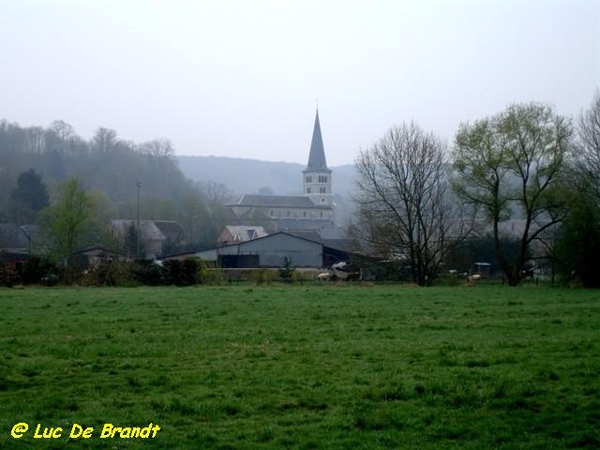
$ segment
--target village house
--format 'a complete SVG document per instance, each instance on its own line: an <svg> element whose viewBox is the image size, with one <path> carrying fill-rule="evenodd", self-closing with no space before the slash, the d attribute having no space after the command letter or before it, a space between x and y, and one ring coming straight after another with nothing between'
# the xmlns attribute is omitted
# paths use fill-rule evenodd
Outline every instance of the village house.
<svg viewBox="0 0 600 450"><path fill-rule="evenodd" d="M169 246L174 247L178 247L185 244L185 233L179 224L173 221L151 220L140 220L141 247L145 253L144 258L154 258L164 252L169 250ZM110 221L110 227L118 239L124 239L127 235L129 228L134 227L137 231L137 221L129 219L116 219Z"/></svg>
<svg viewBox="0 0 600 450"><path fill-rule="evenodd" d="M244 226L242 225L238 226L228 225L222 231L217 239L217 243L219 246L247 241L266 236L268 234L262 226Z"/></svg>

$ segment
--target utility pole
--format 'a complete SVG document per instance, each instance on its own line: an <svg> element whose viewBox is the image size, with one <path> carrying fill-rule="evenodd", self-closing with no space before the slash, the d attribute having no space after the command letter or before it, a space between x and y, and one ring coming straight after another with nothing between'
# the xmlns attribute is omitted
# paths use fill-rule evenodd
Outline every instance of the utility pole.
<svg viewBox="0 0 600 450"><path fill-rule="evenodd" d="M141 255L140 256L141 250L141 232L140 209L140 191L142 184L143 183L139 180L136 181L137 191L137 234L136 232L137 238L137 258L139 259Z"/></svg>

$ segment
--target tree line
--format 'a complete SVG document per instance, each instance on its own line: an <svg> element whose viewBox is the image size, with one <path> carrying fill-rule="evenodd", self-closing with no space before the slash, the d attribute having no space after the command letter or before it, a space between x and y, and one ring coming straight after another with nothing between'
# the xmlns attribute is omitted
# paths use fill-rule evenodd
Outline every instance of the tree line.
<svg viewBox="0 0 600 450"><path fill-rule="evenodd" d="M461 124L451 146L413 122L392 127L384 137L358 155L355 164L357 175L356 213L347 230L357 252L395 263L405 277L420 285L431 284L444 273L469 271L474 261L492 262L510 285L518 285L533 266L543 266L566 281L591 286L599 286L597 254L600 247L600 93L596 93L590 106L575 120L557 114L551 106L538 103L515 104L492 116ZM134 219L138 205L136 195L142 190L139 206L142 218L179 221L186 233L190 249L213 247L218 232L227 222L226 211L219 206L231 199L228 188L214 183L200 185L185 178L177 167L171 142L165 138L139 144L119 139L115 131L100 127L89 141L81 139L67 123L56 121L47 128L24 127L0 120L0 222L38 223L48 236L55 260L65 259L88 244L111 243L105 224L112 218ZM134 242L139 242L134 228L126 237L127 253L135 253Z"/></svg>
<svg viewBox="0 0 600 450"><path fill-rule="evenodd" d="M145 219L178 221L184 230L187 238L187 246L179 250L206 248L212 246L225 221L222 204L231 199L231 191L218 183L196 183L186 178L181 172L174 157L174 147L168 139L160 138L148 142L136 143L119 138L116 131L99 127L90 140L85 140L76 134L72 126L62 121L56 121L46 128L36 126L25 127L3 120L0 123L0 222L22 225L38 223L53 235L56 253L68 254L86 244L111 244L109 237L104 232L109 219L135 219L137 212L138 182L141 193L139 204L141 218ZM85 218L77 229L82 230L77 237L65 233L68 228L64 221L69 217L74 221L76 204ZM55 236L60 227L63 234L60 239Z"/></svg>
<svg viewBox="0 0 600 450"><path fill-rule="evenodd" d="M538 103L515 104L492 116L460 124L451 148L432 132L427 132L413 122L392 127L378 142L361 152L355 161L358 175L357 214L348 231L358 248L387 260L403 263L411 280L420 285L428 285L443 273L453 269L466 270L472 259L461 260L461 253L481 254L484 247L491 248L495 264L509 285L518 285L531 267L543 265L566 281L591 286L600 286L598 254L600 247L600 92L597 92L589 108L581 113L576 121L557 114L551 106ZM481 247L473 252L475 243Z"/></svg>

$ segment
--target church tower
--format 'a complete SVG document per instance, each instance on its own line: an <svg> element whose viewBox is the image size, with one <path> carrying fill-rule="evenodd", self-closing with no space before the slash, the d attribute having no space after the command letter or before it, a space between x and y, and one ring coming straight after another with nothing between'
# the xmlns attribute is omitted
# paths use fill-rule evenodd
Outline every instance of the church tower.
<svg viewBox="0 0 600 450"><path fill-rule="evenodd" d="M332 171L327 168L326 160L319 119L318 111L317 109L313 132L307 168L303 171L303 194L311 199L315 205L326 206L333 206L332 183Z"/></svg>

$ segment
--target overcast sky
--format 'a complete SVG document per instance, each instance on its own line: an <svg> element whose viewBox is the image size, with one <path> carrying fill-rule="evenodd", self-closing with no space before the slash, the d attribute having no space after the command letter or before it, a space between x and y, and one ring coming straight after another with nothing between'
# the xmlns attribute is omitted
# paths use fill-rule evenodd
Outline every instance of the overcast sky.
<svg viewBox="0 0 600 450"><path fill-rule="evenodd" d="M140 142L163 136L172 140L178 154L226 156L307 163L317 98L328 165L352 164L359 150L373 144L392 125L411 120L451 141L459 123L495 114L513 102L538 101L552 104L560 114L574 116L590 104L595 91L600 87L600 0L550 0L330 1L326 0L278 1L80 0L62 1L0 0L0 117L24 126L37 125L48 126L54 119L68 122L87 140L99 126L115 129L121 138Z"/></svg>

